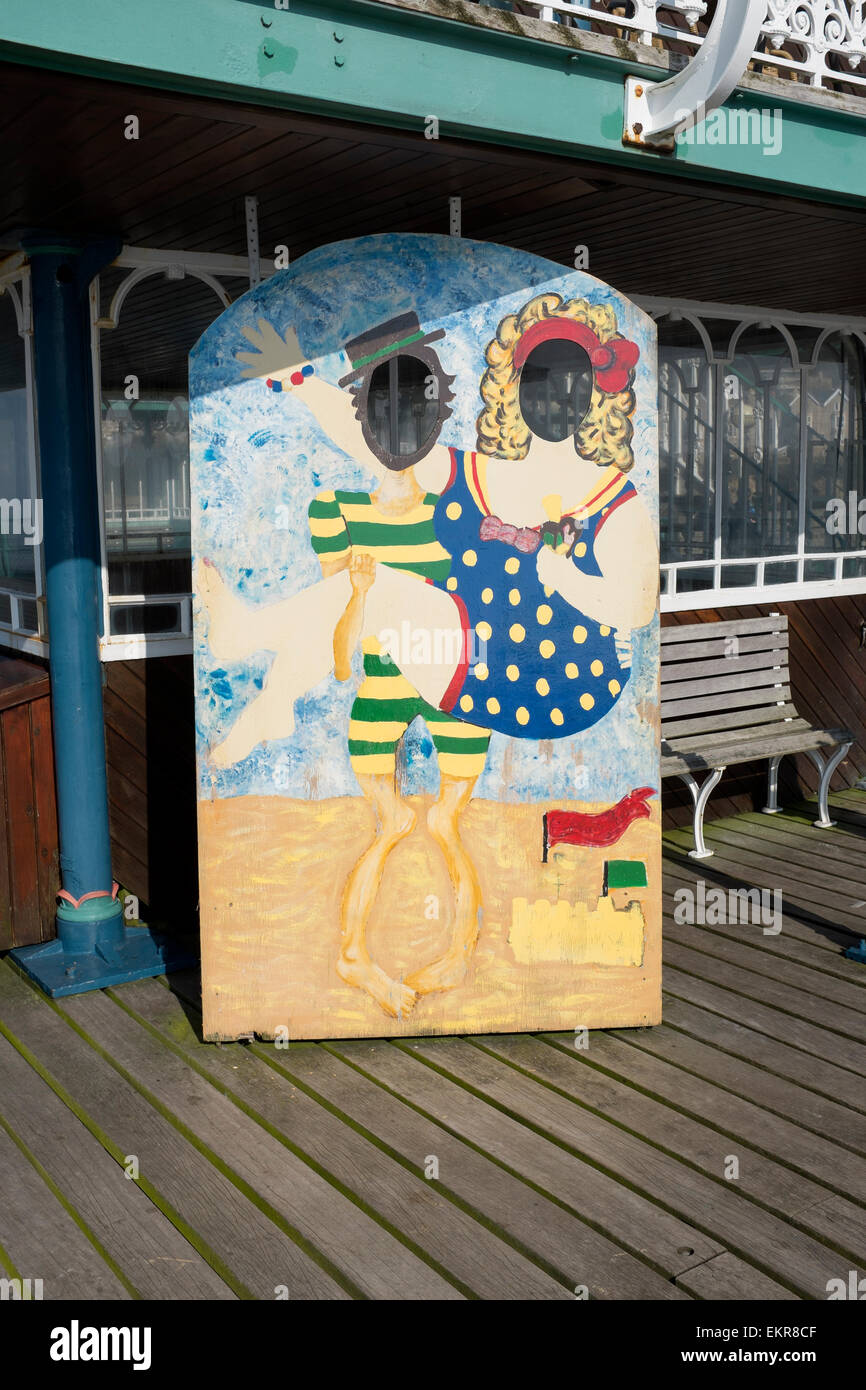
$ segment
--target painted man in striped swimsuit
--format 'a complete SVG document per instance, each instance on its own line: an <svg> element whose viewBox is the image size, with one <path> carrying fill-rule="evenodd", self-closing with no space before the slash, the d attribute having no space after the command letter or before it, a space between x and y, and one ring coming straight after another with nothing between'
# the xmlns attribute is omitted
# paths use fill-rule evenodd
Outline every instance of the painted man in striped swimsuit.
<svg viewBox="0 0 866 1390"><path fill-rule="evenodd" d="M369 447L381 464L375 492L320 492L309 507L312 542L326 578L348 568L352 595L334 630L334 675L340 682L351 678L353 653L361 641L364 676L350 713L349 758L360 788L377 813L377 833L349 877L342 902L343 938L336 971L345 982L364 988L390 1015L405 1016L419 995L453 987L463 978L478 934L481 900L477 874L460 835L459 823L484 764L491 733L428 703L401 670L394 651L385 649L380 639L365 634L366 599L380 565L414 577L419 586L446 581L451 559L436 539L433 522L438 495L426 492L416 479L413 462L419 451L397 454L383 448L368 423L371 411L369 384L373 370L393 361L400 347L410 345L414 359L441 373L439 362L428 346L438 335L422 334L416 317L410 313L373 329L346 344L353 370L340 385L360 379L355 398ZM443 853L455 893L456 909L452 944L446 954L397 983L370 959L366 943L366 930L389 853L413 829L416 815L400 794L396 776L397 748L410 723L419 715L426 724L439 758L440 794L426 816L428 829ZM442 375L435 403L445 409L449 383ZM439 408L432 416L436 434L444 416Z"/></svg>

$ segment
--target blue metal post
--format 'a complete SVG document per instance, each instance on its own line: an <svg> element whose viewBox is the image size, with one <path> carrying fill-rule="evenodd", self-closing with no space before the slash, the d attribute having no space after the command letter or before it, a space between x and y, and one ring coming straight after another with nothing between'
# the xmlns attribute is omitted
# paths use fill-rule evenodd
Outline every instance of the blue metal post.
<svg viewBox="0 0 866 1390"><path fill-rule="evenodd" d="M28 235L21 243L30 258L35 358L35 382L44 526L44 549L61 873L64 892L70 896L57 906L57 940L12 951L11 956L49 995L65 995L153 975L190 963L189 957L145 928L126 928L121 903L115 900L111 866L99 639L101 628L101 571L89 314L89 287L95 275L120 252L120 240L83 241L64 237Z"/></svg>

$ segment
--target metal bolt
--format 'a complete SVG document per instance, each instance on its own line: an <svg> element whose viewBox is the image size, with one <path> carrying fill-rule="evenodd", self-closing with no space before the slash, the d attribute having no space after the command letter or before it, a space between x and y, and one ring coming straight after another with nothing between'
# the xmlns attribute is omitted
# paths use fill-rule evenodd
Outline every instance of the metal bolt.
<svg viewBox="0 0 866 1390"><path fill-rule="evenodd" d="M336 42L341 43L344 41L344 34L340 31L333 31L333 37Z"/></svg>
<svg viewBox="0 0 866 1390"><path fill-rule="evenodd" d="M642 123L635 123L633 126L633 133L637 136L642 135L643 127Z"/></svg>
<svg viewBox="0 0 866 1390"><path fill-rule="evenodd" d="M643 88L641 85L637 85L634 90L635 97L640 98L643 94Z"/></svg>
<svg viewBox="0 0 866 1390"><path fill-rule="evenodd" d="M336 66L340 67L344 66L345 60L335 55L334 58L334 62Z"/></svg>

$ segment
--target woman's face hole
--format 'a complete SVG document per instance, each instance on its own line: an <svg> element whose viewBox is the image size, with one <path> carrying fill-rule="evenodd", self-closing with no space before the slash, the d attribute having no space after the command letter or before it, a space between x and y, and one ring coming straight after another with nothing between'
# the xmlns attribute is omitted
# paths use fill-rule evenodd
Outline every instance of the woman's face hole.
<svg viewBox="0 0 866 1390"><path fill-rule="evenodd" d="M532 433L545 440L558 443L573 435L585 417L590 406L593 381L591 360L584 348L569 339L553 339L540 344L530 352L521 370L519 393L520 411L525 422Z"/></svg>

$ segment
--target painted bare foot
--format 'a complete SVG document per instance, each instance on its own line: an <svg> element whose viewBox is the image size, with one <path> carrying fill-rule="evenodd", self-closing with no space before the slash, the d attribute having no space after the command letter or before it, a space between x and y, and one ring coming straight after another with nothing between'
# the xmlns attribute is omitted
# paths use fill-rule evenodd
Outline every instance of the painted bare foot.
<svg viewBox="0 0 866 1390"><path fill-rule="evenodd" d="M390 1016L398 1019L408 1015L418 1000L414 990L392 979L370 960L352 960L342 955L338 959L336 967L338 975L346 983L362 989Z"/></svg>
<svg viewBox="0 0 866 1390"><path fill-rule="evenodd" d="M406 978L406 984L419 995L451 989L460 984L466 977L471 952L471 948L450 951L440 958L413 972Z"/></svg>

